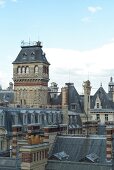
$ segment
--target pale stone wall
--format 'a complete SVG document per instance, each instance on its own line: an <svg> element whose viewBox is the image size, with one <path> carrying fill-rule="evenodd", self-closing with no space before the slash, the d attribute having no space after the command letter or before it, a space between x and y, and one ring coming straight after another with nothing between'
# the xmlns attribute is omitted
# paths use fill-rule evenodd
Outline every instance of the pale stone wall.
<svg viewBox="0 0 114 170"><path fill-rule="evenodd" d="M15 105L18 105L32 107L37 107L47 105L48 86L49 77L49 73L44 72L44 67L48 67L49 66L43 63L31 63L29 64L14 64L13 67L13 71L14 89L14 99ZM37 69L35 72L35 67L37 67ZM29 70L25 71L27 67L27 69Z"/></svg>
<svg viewBox="0 0 114 170"><path fill-rule="evenodd" d="M100 120L98 120L102 123L105 123L106 122L105 117L106 114L108 115L108 121L110 122L114 121L114 113L112 112L113 113L108 112L110 113L105 113L104 112L100 113L93 113L92 111L92 114L91 112L92 120L96 120L96 118L97 116L95 115L99 114L100 116Z"/></svg>

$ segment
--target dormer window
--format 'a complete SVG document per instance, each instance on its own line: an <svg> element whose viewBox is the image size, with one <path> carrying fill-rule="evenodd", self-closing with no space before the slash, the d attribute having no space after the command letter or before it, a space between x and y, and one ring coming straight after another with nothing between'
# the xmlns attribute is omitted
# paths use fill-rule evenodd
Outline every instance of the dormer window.
<svg viewBox="0 0 114 170"><path fill-rule="evenodd" d="M71 104L71 108L72 110L76 110L76 104Z"/></svg>
<svg viewBox="0 0 114 170"><path fill-rule="evenodd" d="M32 56L35 55L35 52L32 52L31 54Z"/></svg>
<svg viewBox="0 0 114 170"><path fill-rule="evenodd" d="M97 108L99 108L99 103L97 103Z"/></svg>
<svg viewBox="0 0 114 170"><path fill-rule="evenodd" d="M32 52L31 55L31 59L33 59L34 61L35 57L35 52Z"/></svg>
<svg viewBox="0 0 114 170"><path fill-rule="evenodd" d="M102 108L101 101L99 97L99 95L97 95L94 108L97 109L101 109Z"/></svg>
<svg viewBox="0 0 114 170"><path fill-rule="evenodd" d="M23 54L23 60L25 60L27 55L27 53L25 51Z"/></svg>

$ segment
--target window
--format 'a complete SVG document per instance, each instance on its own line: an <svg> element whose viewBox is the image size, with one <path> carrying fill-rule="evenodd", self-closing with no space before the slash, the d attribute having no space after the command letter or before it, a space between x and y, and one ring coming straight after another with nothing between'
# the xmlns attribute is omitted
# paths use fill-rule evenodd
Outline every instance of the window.
<svg viewBox="0 0 114 170"><path fill-rule="evenodd" d="M44 151L42 151L42 159L44 159Z"/></svg>
<svg viewBox="0 0 114 170"><path fill-rule="evenodd" d="M20 65L17 69L17 73L20 74L21 74L21 69Z"/></svg>
<svg viewBox="0 0 114 170"><path fill-rule="evenodd" d="M38 66L35 66L34 71L36 73L38 73Z"/></svg>
<svg viewBox="0 0 114 170"><path fill-rule="evenodd" d="M76 104L72 104L71 107L72 110L76 110Z"/></svg>
<svg viewBox="0 0 114 170"><path fill-rule="evenodd" d="M42 152L40 150L40 161L42 158Z"/></svg>
<svg viewBox="0 0 114 170"><path fill-rule="evenodd" d="M96 114L96 120L100 120L100 114Z"/></svg>
<svg viewBox="0 0 114 170"><path fill-rule="evenodd" d="M37 152L37 162L39 159L39 152Z"/></svg>
<svg viewBox="0 0 114 170"><path fill-rule="evenodd" d="M15 115L15 123L13 124L17 125L18 123L18 115Z"/></svg>
<svg viewBox="0 0 114 170"><path fill-rule="evenodd" d="M108 114L105 114L105 121L108 121Z"/></svg>
<svg viewBox="0 0 114 170"><path fill-rule="evenodd" d="M97 103L97 108L99 108L99 103Z"/></svg>
<svg viewBox="0 0 114 170"><path fill-rule="evenodd" d="M26 73L25 72L25 67L22 67L22 74Z"/></svg>
<svg viewBox="0 0 114 170"><path fill-rule="evenodd" d="M29 74L29 67L27 65L26 70L26 74Z"/></svg>
<svg viewBox="0 0 114 170"><path fill-rule="evenodd" d="M27 124L27 114L24 114L23 117L23 124Z"/></svg>
<svg viewBox="0 0 114 170"><path fill-rule="evenodd" d="M31 114L31 123L35 123L35 115L33 114Z"/></svg>
<svg viewBox="0 0 114 170"><path fill-rule="evenodd" d="M36 153L34 153L34 161L36 161Z"/></svg>

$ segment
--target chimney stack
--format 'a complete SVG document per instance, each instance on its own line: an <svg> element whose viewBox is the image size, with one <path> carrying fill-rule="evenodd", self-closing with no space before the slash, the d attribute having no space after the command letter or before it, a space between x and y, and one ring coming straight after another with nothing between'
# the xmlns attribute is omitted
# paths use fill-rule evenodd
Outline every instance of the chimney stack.
<svg viewBox="0 0 114 170"><path fill-rule="evenodd" d="M110 126L106 126L106 155L107 161L111 161L111 160L113 156L113 138L114 130L114 126L108 125Z"/></svg>
<svg viewBox="0 0 114 170"><path fill-rule="evenodd" d="M13 133L12 146L12 157L15 158L17 157L18 148L17 147L17 141L19 136L21 135L22 137L22 126L20 125L13 125L12 128Z"/></svg>

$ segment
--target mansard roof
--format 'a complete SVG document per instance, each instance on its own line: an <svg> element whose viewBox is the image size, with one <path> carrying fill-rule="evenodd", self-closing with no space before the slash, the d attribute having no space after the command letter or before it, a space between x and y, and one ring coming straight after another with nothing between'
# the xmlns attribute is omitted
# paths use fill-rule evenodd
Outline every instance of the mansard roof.
<svg viewBox="0 0 114 170"><path fill-rule="evenodd" d="M12 63L14 64L29 63L36 63L36 62L40 63L44 63L49 65L49 63L46 58L45 55L45 54L42 49L41 42L38 41L34 46L34 44L32 45L25 45L21 46L21 50L18 55L14 62Z"/></svg>
<svg viewBox="0 0 114 170"><path fill-rule="evenodd" d="M46 166L46 170L52 170L52 169L56 170L60 169L58 170L76 170L74 169L79 170L112 170L112 165L106 164L100 164L102 165L96 164L87 163L83 162L84 163L80 162L82 163L78 162L64 161L53 160L49 160Z"/></svg>
<svg viewBox="0 0 114 170"><path fill-rule="evenodd" d="M43 125L41 126L45 126L50 124L50 123L53 125L58 125L58 121L59 122L61 121L60 125L62 123L62 119L60 115L62 115L62 111L58 109L51 109L45 108L47 109L39 108L40 109L36 108L18 108L4 107L0 107L0 115L4 115L4 125L0 125L0 126L4 126L8 133L9 136L11 131L12 133L12 124L13 126L16 122L15 121L15 116L19 117L18 118L18 122L17 123L18 125L22 125L23 126L24 124L23 119L23 115L27 114L27 124L31 124L32 123L31 120L31 115L34 115L35 116L35 120L34 123L41 124ZM54 120L50 122L50 120L47 120L46 123L44 119L41 121L43 122L38 123L38 115L40 115L43 119L44 115L49 118L51 113L51 119L53 114L53 117L55 117L55 123ZM58 115L59 113L59 117Z"/></svg>
<svg viewBox="0 0 114 170"><path fill-rule="evenodd" d="M68 156L67 162L68 161L79 162L89 154L96 154L99 158L99 163L105 163L106 161L106 138L102 136L100 136L94 135L96 136L91 136L87 137L81 136L75 137L77 136L57 136L55 143L54 143L52 148L53 148L50 153L50 156L56 153L62 152L63 150Z"/></svg>
<svg viewBox="0 0 114 170"><path fill-rule="evenodd" d="M103 109L114 109L114 104L110 99L108 95L105 91L103 87L101 86L96 92L94 95L94 96L91 97L91 109L93 109L95 105L95 103L97 96L98 96L101 102L102 108Z"/></svg>

